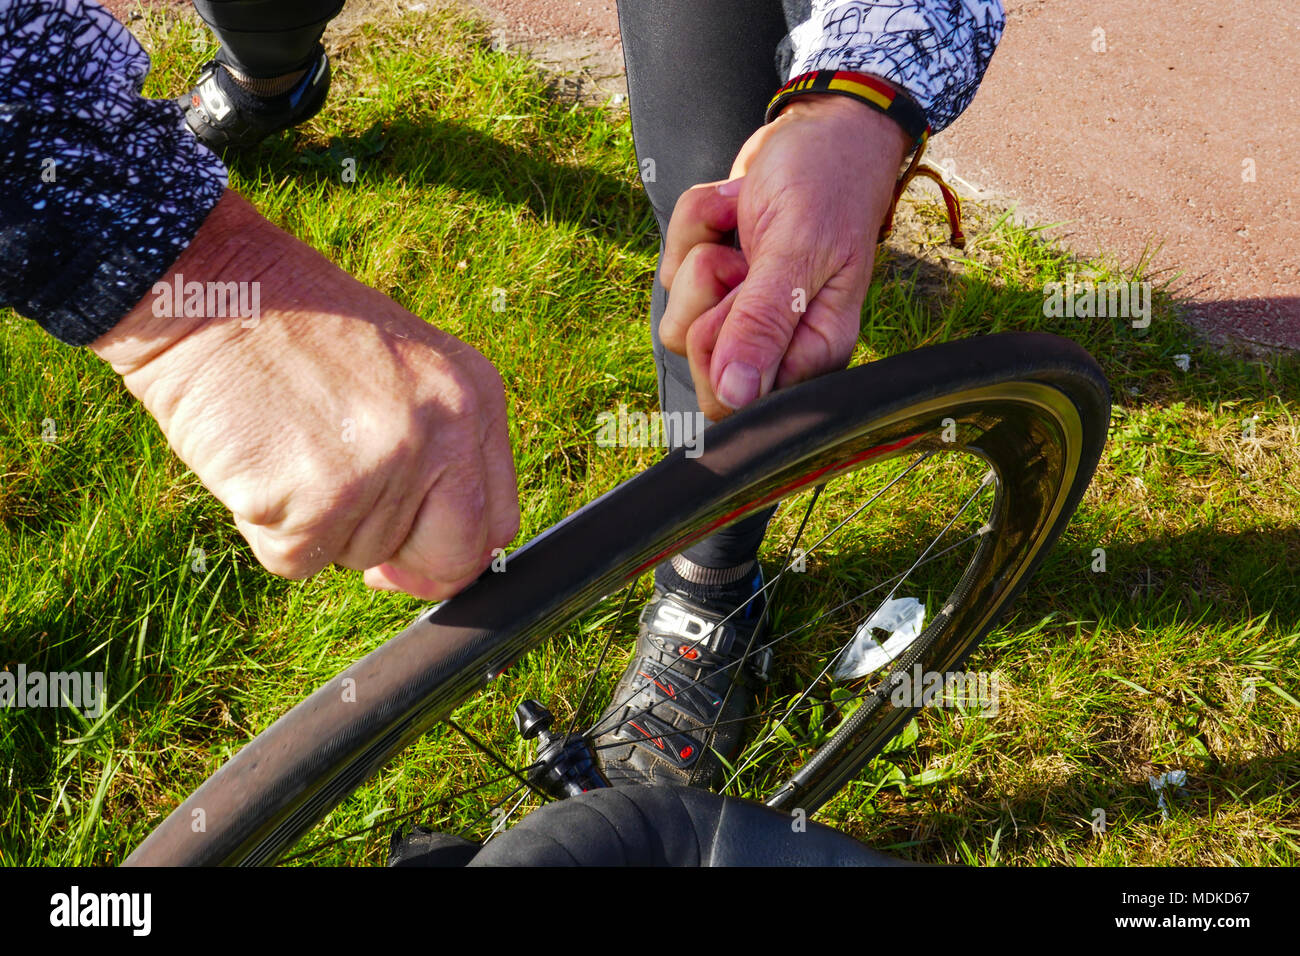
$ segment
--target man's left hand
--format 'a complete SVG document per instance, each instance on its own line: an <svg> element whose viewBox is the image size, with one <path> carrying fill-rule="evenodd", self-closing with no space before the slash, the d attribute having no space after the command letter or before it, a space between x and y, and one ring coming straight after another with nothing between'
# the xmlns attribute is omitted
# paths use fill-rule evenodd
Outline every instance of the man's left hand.
<svg viewBox="0 0 1300 956"><path fill-rule="evenodd" d="M857 340L862 304L870 281L880 227L888 208L908 139L895 122L867 106L843 96L823 94L799 97L749 139L738 154L727 183L695 185L679 198L668 228L659 275L670 296L659 330L664 346L688 357L702 412L715 421L770 391L846 366ZM738 229L741 250L721 242L732 229Z"/></svg>

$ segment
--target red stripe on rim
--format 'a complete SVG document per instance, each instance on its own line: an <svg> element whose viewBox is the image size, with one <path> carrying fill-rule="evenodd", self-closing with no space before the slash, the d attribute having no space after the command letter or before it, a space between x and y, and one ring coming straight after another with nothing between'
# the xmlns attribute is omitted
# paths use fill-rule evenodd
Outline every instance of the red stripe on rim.
<svg viewBox="0 0 1300 956"><path fill-rule="evenodd" d="M744 513L767 504L788 492L814 482L825 475L840 471L867 459L905 447L918 439L925 433L921 432L884 445L875 446L841 462L822 467L771 492L759 499L741 506L711 523L693 534L682 543L677 543L662 551L638 567L625 578L625 583L638 577L647 569L658 564L665 558L700 539Z"/></svg>

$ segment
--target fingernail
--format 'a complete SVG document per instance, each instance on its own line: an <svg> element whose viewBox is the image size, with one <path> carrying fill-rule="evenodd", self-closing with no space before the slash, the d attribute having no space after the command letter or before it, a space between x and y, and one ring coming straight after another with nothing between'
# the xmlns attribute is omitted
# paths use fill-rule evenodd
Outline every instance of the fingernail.
<svg viewBox="0 0 1300 956"><path fill-rule="evenodd" d="M734 197L739 193L743 179L743 176L723 183L716 187L718 194L727 197Z"/></svg>
<svg viewBox="0 0 1300 956"><path fill-rule="evenodd" d="M724 368L717 389L717 397L726 406L734 410L755 400L759 394L761 383L761 376L758 370L744 362L732 362Z"/></svg>

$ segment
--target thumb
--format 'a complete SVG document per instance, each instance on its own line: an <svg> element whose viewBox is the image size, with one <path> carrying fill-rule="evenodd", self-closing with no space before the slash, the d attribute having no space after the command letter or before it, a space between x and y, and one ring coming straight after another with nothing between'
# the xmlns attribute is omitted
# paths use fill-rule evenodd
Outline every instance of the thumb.
<svg viewBox="0 0 1300 956"><path fill-rule="evenodd" d="M800 320L802 309L796 310L809 297L806 280L801 283L791 272L788 261L783 265L774 264L770 258L761 259L756 256L720 330L710 363L710 380L718 400L731 409L738 409L772 390L782 361Z"/></svg>

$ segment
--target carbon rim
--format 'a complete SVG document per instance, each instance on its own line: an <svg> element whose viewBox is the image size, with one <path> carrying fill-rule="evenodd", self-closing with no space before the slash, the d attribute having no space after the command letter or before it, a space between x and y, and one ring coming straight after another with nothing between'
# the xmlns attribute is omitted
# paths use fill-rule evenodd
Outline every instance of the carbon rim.
<svg viewBox="0 0 1300 956"><path fill-rule="evenodd" d="M957 589L958 602L895 662L899 671L922 658L937 670L953 665L975 645L1042 556L1081 493L1104 440L1105 421L1084 423L1072 399L1054 385L1025 374L1000 383L953 390L921 401L877 402L867 417L825 397L873 387L868 373L887 366L922 377L916 353L831 376L768 399L709 432L715 439L698 463L671 457L545 532L510 556L505 576L487 576L456 599L440 606L327 684L262 734L181 805L127 861L136 864L268 863L395 754L525 653L602 598L699 536L796 491L904 454L964 452L987 463L997 481L994 534L987 535ZM904 724L911 714L879 694L869 698L769 801L777 806L818 807ZM625 532L628 511L643 512L671 487L692 502L688 513L640 538ZM374 703L363 712L339 704L340 687L364 685ZM557 562L573 573L563 589L554 588ZM209 825L199 834L188 824L201 809ZM1101 380L1086 361L1076 377ZM903 393L916 388L900 373L895 386ZM1056 340L1046 336L1003 336L1007 339Z"/></svg>

